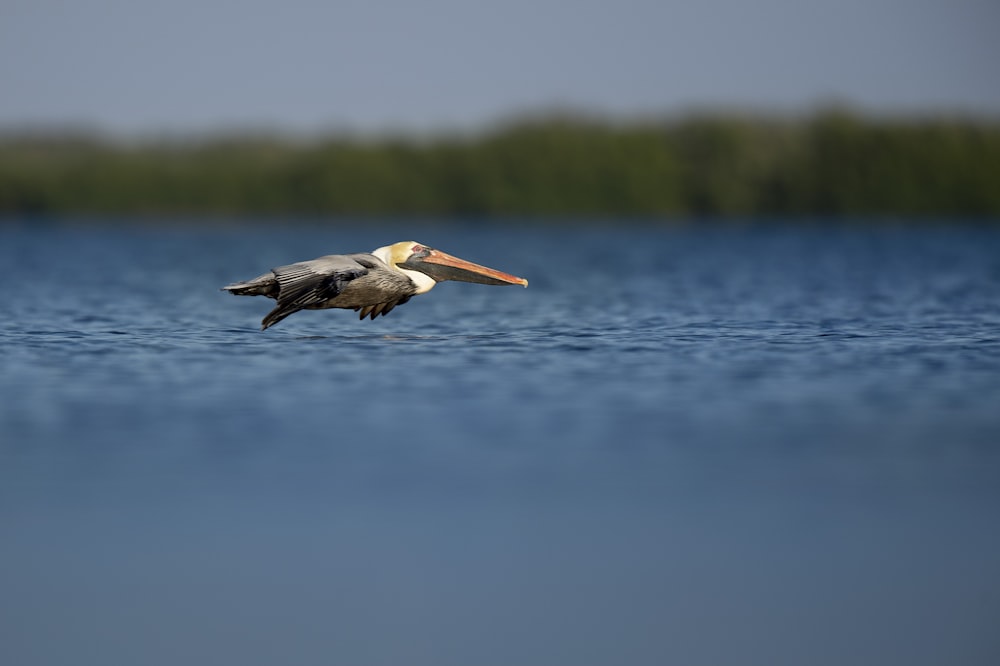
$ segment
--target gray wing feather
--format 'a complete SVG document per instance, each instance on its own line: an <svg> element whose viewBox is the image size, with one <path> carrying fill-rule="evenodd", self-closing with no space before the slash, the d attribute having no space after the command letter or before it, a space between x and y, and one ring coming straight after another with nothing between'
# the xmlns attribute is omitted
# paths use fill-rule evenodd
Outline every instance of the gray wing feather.
<svg viewBox="0 0 1000 666"><path fill-rule="evenodd" d="M266 329L299 310L325 302L337 296L350 281L367 274L370 268L375 267L377 258L365 254L363 263L358 261L358 257L351 255L330 255L313 260L282 266L271 269L279 285L277 305L262 321L262 329Z"/></svg>

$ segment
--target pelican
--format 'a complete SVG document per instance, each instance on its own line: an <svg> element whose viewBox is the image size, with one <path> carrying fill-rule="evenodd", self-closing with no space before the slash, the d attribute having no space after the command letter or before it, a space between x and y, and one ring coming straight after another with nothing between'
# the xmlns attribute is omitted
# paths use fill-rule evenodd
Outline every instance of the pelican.
<svg viewBox="0 0 1000 666"><path fill-rule="evenodd" d="M294 313L304 309L348 308L360 312L360 320L388 314L395 306L405 303L413 296L429 292L438 282L449 280L495 285L529 285L526 279L466 261L414 241L405 241L378 248L369 253L331 255L278 267L251 280L234 283L221 288L235 295L264 296L277 300L277 306L262 319L261 331L266 329Z"/></svg>

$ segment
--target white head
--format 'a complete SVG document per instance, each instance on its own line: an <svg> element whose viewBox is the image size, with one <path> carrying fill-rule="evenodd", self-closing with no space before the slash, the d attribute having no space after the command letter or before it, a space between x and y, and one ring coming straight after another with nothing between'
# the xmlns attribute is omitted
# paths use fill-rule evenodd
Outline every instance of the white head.
<svg viewBox="0 0 1000 666"><path fill-rule="evenodd" d="M404 241L381 247L370 253L385 263L391 268L404 274L412 280L417 286L416 294L422 294L431 290L438 283L432 277L420 271L401 267L400 264L407 262L414 254L428 248L415 241Z"/></svg>

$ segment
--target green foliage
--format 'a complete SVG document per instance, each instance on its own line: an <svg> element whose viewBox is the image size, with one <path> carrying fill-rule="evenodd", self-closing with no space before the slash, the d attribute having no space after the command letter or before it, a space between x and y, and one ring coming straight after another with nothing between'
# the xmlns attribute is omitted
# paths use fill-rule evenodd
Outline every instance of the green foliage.
<svg viewBox="0 0 1000 666"><path fill-rule="evenodd" d="M312 142L246 137L184 142L149 142L131 145L76 136L0 136L0 214L228 214L501 216L522 215L561 216L947 215L1000 217L1000 122L967 120L873 120L833 110L800 120L705 115L673 121L617 124L570 117L556 117L513 123L473 137L443 136L429 139L328 137Z"/></svg>

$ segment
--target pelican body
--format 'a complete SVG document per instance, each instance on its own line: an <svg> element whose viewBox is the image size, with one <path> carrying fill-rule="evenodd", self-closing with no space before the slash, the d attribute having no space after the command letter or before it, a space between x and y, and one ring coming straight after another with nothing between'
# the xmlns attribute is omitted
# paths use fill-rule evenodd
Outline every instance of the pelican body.
<svg viewBox="0 0 1000 666"><path fill-rule="evenodd" d="M361 320L387 314L396 306L405 303L413 296L429 292L438 282L449 280L495 285L529 285L525 279L463 260L414 241L406 241L378 248L370 253L325 256L315 259L278 267L251 280L231 284L221 288L235 295L264 296L277 300L277 306L262 319L262 330L266 329L299 310L310 309L344 308L359 311Z"/></svg>

